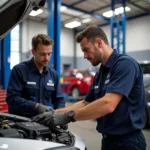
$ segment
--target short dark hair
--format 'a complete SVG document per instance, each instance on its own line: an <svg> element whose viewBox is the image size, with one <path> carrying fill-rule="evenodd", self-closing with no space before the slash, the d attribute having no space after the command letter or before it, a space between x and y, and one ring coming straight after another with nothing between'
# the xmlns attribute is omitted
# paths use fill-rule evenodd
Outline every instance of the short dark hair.
<svg viewBox="0 0 150 150"><path fill-rule="evenodd" d="M81 42L83 38L86 38L91 41L94 42L95 38L99 37L100 38L105 42L105 44L109 45L109 43L107 37L105 33L101 28L96 26L97 25L91 25L89 26L85 29L77 34L76 38L76 42L79 43Z"/></svg>
<svg viewBox="0 0 150 150"><path fill-rule="evenodd" d="M39 34L35 36L32 38L32 49L36 50L39 43L40 44L41 42L41 44L46 45L52 45L54 43L52 39L47 35L43 34Z"/></svg>

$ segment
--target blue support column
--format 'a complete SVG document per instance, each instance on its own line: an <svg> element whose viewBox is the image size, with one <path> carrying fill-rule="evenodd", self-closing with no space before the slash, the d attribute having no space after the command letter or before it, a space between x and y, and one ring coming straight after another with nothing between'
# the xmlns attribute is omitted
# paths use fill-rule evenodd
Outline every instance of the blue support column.
<svg viewBox="0 0 150 150"><path fill-rule="evenodd" d="M10 74L10 33L8 34L7 35L3 40L4 40L4 44L3 47L4 53L3 57L4 61L3 60L4 64L2 65L4 66L3 70L4 68L3 72L4 70L4 86L3 84L5 90L7 87Z"/></svg>
<svg viewBox="0 0 150 150"><path fill-rule="evenodd" d="M116 36L117 40L117 48L120 53L120 48L121 50L120 46L121 42L120 44L120 24L118 23L116 24L117 32Z"/></svg>
<svg viewBox="0 0 150 150"><path fill-rule="evenodd" d="M123 48L122 46L123 50L123 54L127 53L126 52L126 14L125 10L126 4L125 0L123 0L124 13L122 15L122 44Z"/></svg>
<svg viewBox="0 0 150 150"><path fill-rule="evenodd" d="M74 66L72 67L77 68L77 53L76 46L76 42L74 42L74 63L73 61ZM75 39L77 32L75 30L73 31L74 39Z"/></svg>
<svg viewBox="0 0 150 150"><path fill-rule="evenodd" d="M114 34L115 25L114 20L116 18L112 17L111 17L110 21L111 29L111 47L114 48L115 47L114 43L114 39L115 35L114 36L115 32Z"/></svg>
<svg viewBox="0 0 150 150"><path fill-rule="evenodd" d="M10 33L6 35L4 39L2 39L1 43L0 47L1 45L1 61L0 59L1 63L1 72L0 77L1 75L1 83L3 87L3 89L6 89L7 87L10 74Z"/></svg>
<svg viewBox="0 0 150 150"><path fill-rule="evenodd" d="M57 0L56 2L55 0L55 12L54 14L55 18L54 25L55 23L54 29L55 27L54 32L55 30L54 35L55 38L53 39L55 40L54 51L55 52L54 55L54 64L55 70L56 70L59 77L60 77L60 42L61 26L61 14L60 12L61 0Z"/></svg>
<svg viewBox="0 0 150 150"><path fill-rule="evenodd" d="M110 20L111 28L111 46L113 49L117 49L118 51L119 52L123 54L127 53L126 52L126 48L125 50L126 46L125 47L126 43L126 19L125 4L125 0L112 0L112 2L111 6L113 13L115 10L115 5L119 3L121 3L123 8L124 8L124 12L121 14L117 16L114 14Z"/></svg>
<svg viewBox="0 0 150 150"><path fill-rule="evenodd" d="M54 40L53 53L51 58L51 62L50 63L52 64L58 75L59 77L60 75L60 42L61 26L61 16L60 12L61 0L56 0L58 1L54 0L49 0L47 1L48 5L48 12L47 23L48 35Z"/></svg>
<svg viewBox="0 0 150 150"><path fill-rule="evenodd" d="M54 1L56 0L47 0L48 9L47 24L47 31L49 36L54 40ZM54 66L54 45L53 47L52 56L51 57L50 64Z"/></svg>

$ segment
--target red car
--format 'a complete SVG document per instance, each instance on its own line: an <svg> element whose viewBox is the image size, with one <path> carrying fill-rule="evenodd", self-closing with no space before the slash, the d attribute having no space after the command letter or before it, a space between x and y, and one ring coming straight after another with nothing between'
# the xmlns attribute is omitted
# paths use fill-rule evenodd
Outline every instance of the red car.
<svg viewBox="0 0 150 150"><path fill-rule="evenodd" d="M88 70L70 69L72 70L68 70L64 72L61 78L61 81L63 92L68 94L74 97L78 97L79 96L84 95L88 92L89 88L93 81L94 77L93 72L91 72Z"/></svg>

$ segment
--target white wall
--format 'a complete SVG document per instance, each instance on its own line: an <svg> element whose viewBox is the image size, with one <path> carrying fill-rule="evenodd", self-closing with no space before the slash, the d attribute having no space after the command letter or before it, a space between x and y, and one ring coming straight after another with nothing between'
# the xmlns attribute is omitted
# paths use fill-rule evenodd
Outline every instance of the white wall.
<svg viewBox="0 0 150 150"><path fill-rule="evenodd" d="M26 20L22 23L22 52L29 52L27 51L31 50L31 43L32 37L38 34L42 33L46 34L47 32L47 28L45 23L41 23L31 20L28 19Z"/></svg>
<svg viewBox="0 0 150 150"><path fill-rule="evenodd" d="M31 51L31 43L32 37L38 34L42 33L47 34L47 25L45 23L41 23L31 20L25 20L22 25L22 35L23 33L22 40L22 52L29 52L30 49ZM61 43L60 44L61 56L73 56L74 54L74 42L73 31L65 28L62 28L61 31L61 40L60 38Z"/></svg>
<svg viewBox="0 0 150 150"><path fill-rule="evenodd" d="M127 35L126 42L126 51L128 52L139 51L146 50L150 50L150 16L145 16L147 17L144 17L137 19L132 20L127 22L127 28L126 37Z"/></svg>
<svg viewBox="0 0 150 150"><path fill-rule="evenodd" d="M134 20L127 21L126 34L126 52L140 51L149 50L150 50L150 16L145 16L147 17L143 17L136 19L132 19ZM111 37L110 32L110 26L104 26L106 27L102 27L102 28L105 32L108 38L109 42L110 42ZM81 45L77 44L77 56L80 57L82 56L83 58L83 54L80 48L80 46Z"/></svg>
<svg viewBox="0 0 150 150"><path fill-rule="evenodd" d="M147 17L143 17L136 19L132 19L134 20L127 21L126 40L126 51L129 52L146 50L150 50L150 33L149 35L150 29L150 16L145 16ZM31 20L25 20L23 23L23 29L22 48L22 52L28 52L31 48L31 40L34 35L41 33L47 33L47 28L45 23L41 23ZM74 44L75 40L74 35L72 30L66 28L62 28L61 31L61 41L60 46L61 52L61 56L73 56L74 54ZM108 37L109 43L111 38L110 33L110 26L104 26L106 27L102 27ZM83 57L83 54L80 48L80 46L81 45L77 44L77 57Z"/></svg>
<svg viewBox="0 0 150 150"><path fill-rule="evenodd" d="M140 18L127 21L126 40L126 53L131 52L137 55L137 51L150 51L150 33L149 35L150 29L150 16L145 16L147 17L142 17ZM60 41L61 41L60 45L61 59L61 68L63 68L63 64L71 64L72 68L73 67L74 61L74 45L75 39L74 34L72 30L66 28L62 28L61 31L61 37ZM47 34L47 28L45 23L42 23L36 22L32 20L27 20L23 22L23 27L22 48L22 52L29 52L31 49L31 41L32 37L40 33L44 33ZM87 67L91 65L87 60L84 60L82 50L81 52L80 45L76 43L77 63L77 68L82 67L82 68ZM102 28L105 32L108 38L108 39L110 43L111 38L110 33L110 26L104 26L106 27L102 27ZM143 53L143 55L147 55L149 53ZM138 55L141 56L141 54Z"/></svg>
<svg viewBox="0 0 150 150"><path fill-rule="evenodd" d="M22 46L21 44L20 59L21 62L27 60L28 60L32 57L31 48L32 48L31 43L32 37L38 34L43 33L47 33L47 31L46 24L44 23L42 23L28 19L26 19L21 25L22 29L21 27L22 36L21 38L22 42L21 40Z"/></svg>
<svg viewBox="0 0 150 150"><path fill-rule="evenodd" d="M73 31L66 28L62 28L61 31L61 43L60 44L61 56L72 56L73 58L74 54L74 43L75 41Z"/></svg>

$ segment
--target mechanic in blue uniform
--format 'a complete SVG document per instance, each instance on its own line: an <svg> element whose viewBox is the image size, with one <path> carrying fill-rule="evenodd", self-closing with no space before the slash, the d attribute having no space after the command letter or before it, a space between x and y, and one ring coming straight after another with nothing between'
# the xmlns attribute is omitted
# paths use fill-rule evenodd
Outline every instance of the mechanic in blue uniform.
<svg viewBox="0 0 150 150"><path fill-rule="evenodd" d="M91 86L84 100L81 101L62 109L55 110L55 113L51 112L46 112L43 114L37 116L32 120L42 123L46 125L53 126L62 125L68 123L82 120L97 119L97 131L102 134L102 150L146 150L146 143L145 138L141 130L143 129L144 125L144 108L145 106L144 95L143 74L140 66L134 59L129 56L120 54L115 50L112 49L109 45L106 34L104 32L101 28L94 26L89 26L84 30L77 35L76 40L80 45L85 58L90 61L93 66L96 66L101 63L100 70L96 73L93 84Z"/></svg>
<svg viewBox="0 0 150 150"><path fill-rule="evenodd" d="M49 66L50 56L51 58L52 50L53 40L48 36L44 34L37 34L39 35L33 37L32 40L32 51L33 57L31 60L23 62L17 65L13 68L11 73L7 90L7 96L6 100L8 104L9 108L9 113L10 113L22 116L31 117L37 115L46 111L50 111L54 110L51 107L53 106L54 109L63 108L65 105L63 94L60 87L59 79L54 69ZM52 106L48 105L52 104Z"/></svg>

